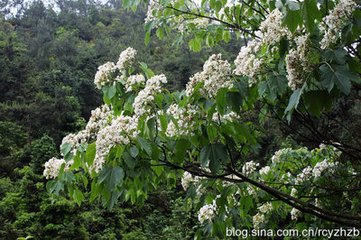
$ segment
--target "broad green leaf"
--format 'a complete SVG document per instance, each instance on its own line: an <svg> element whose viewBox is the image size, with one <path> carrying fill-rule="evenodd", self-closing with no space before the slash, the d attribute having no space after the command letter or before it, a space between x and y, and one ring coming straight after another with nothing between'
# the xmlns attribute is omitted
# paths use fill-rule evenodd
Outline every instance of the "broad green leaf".
<svg viewBox="0 0 361 240"><path fill-rule="evenodd" d="M228 161L228 157L226 149L224 145L219 143L215 143L217 144L210 144L202 148L201 152L200 153L200 158L201 164L204 168L208 166L212 173L216 174L217 173L218 173L221 168L222 163L226 163Z"/></svg>
<svg viewBox="0 0 361 240"><path fill-rule="evenodd" d="M141 137L138 137L138 140L137 138L139 145L140 143L141 149L145 150L148 155L151 156L152 152L152 149L150 143L148 142L149 141Z"/></svg>
<svg viewBox="0 0 361 240"><path fill-rule="evenodd" d="M105 96L109 99L111 99L115 96L116 92L116 87L115 85L111 85L109 86L104 86L103 88L103 92Z"/></svg>
<svg viewBox="0 0 361 240"><path fill-rule="evenodd" d="M315 90L317 91L312 91L304 93L303 96L304 101L306 107L309 112L317 116L320 116L321 112L324 110L330 109L332 105L332 97L327 91L321 90Z"/></svg>
<svg viewBox="0 0 361 240"><path fill-rule="evenodd" d="M122 168L118 166L119 167L115 167L110 170L109 176L106 182L106 186L109 191L113 191L116 187L117 186L123 184L124 172Z"/></svg>
<svg viewBox="0 0 361 240"><path fill-rule="evenodd" d="M68 143L65 143L61 145L60 150L63 156L65 156L69 154L72 148L72 145Z"/></svg>
<svg viewBox="0 0 361 240"><path fill-rule="evenodd" d="M90 166L92 165L95 157L96 151L96 146L94 141L93 143L89 144L86 151L85 157L86 163L87 163L89 167Z"/></svg>
<svg viewBox="0 0 361 240"><path fill-rule="evenodd" d="M302 13L303 17L303 20L306 27L309 32L313 32L314 29L316 25L315 22L315 20L320 20L321 18L321 13L317 7L317 0L304 0L303 5Z"/></svg>
<svg viewBox="0 0 361 240"><path fill-rule="evenodd" d="M291 32L295 32L295 31L300 24L302 23L301 11L299 10L287 10L287 11L286 15L284 19L284 23L288 28Z"/></svg>
<svg viewBox="0 0 361 240"><path fill-rule="evenodd" d="M345 65L337 65L323 64L320 68L321 74L322 84L329 92L333 89L334 83L340 91L347 95L350 93L351 89L351 81L353 78L348 69Z"/></svg>
<svg viewBox="0 0 361 240"><path fill-rule="evenodd" d="M136 146L132 146L129 150L131 156L134 158L138 156L139 152L138 148Z"/></svg>
<svg viewBox="0 0 361 240"><path fill-rule="evenodd" d="M190 146L190 142L188 140L184 139L181 139L176 142L174 154L174 159L177 163L181 163L184 159L186 154L186 151L189 147Z"/></svg>
<svg viewBox="0 0 361 240"><path fill-rule="evenodd" d="M300 98L302 94L303 90L305 86L305 84L304 83L303 87L298 89L294 91L290 97L288 105L286 109L285 110L285 114L288 121L292 120L291 119L291 116L294 109L297 109L298 103L299 105Z"/></svg>
<svg viewBox="0 0 361 240"><path fill-rule="evenodd" d="M82 192L77 188L75 188L73 193L73 197L74 201L79 205L77 206L80 206L82 201L84 200L84 196Z"/></svg>

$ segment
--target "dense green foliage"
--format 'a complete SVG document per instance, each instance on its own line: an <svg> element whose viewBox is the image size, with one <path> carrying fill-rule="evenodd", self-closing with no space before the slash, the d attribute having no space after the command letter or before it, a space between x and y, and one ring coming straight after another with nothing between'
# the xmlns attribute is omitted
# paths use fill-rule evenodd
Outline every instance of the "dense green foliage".
<svg viewBox="0 0 361 240"><path fill-rule="evenodd" d="M316 1L235 1L217 0L194 2L185 0L139 1L124 0L121 5L134 12L126 12L113 2L107 7L96 6L82 1L59 1L60 13L46 8L39 1L22 10L17 17L1 20L0 45L2 67L0 71L2 95L0 109L1 148L0 219L4 223L0 230L5 239L29 235L37 238L124 239L147 239L224 238L229 228L246 230L292 228L303 229L310 228L361 227L360 200L360 109L360 2L356 0ZM90 114L90 110L101 104L105 103ZM141 26L145 17L145 31ZM143 9L148 4L147 15ZM60 144L60 154L55 149Z"/></svg>
<svg viewBox="0 0 361 240"><path fill-rule="evenodd" d="M53 197L45 191L44 164L51 157L59 156L57 147L66 134L81 129L90 115L90 111L101 103L101 93L94 88L93 81L98 65L109 59L116 58L119 52L127 46L132 46L140 51L139 59L148 61L153 69L164 72L175 80L167 85L170 90L185 86L190 75L201 68L202 62L207 56L207 50L200 53L192 53L184 46L175 51L170 44L152 38L150 45L145 46L143 25L144 13L141 9L134 13L124 11L114 6L97 6L93 4L77 6L75 1L64 1L63 9L57 13L43 5L42 1L36 1L23 9L21 15L7 19L1 16L0 23L0 168L0 238L5 239L32 236L36 239L148 239L152 238L159 239L166 235L171 239L182 239L193 236L194 214L185 212L180 191L176 193L165 188L155 192L145 204L136 207L121 205L109 210L98 204L85 204L80 207L65 197Z"/></svg>
<svg viewBox="0 0 361 240"><path fill-rule="evenodd" d="M232 65L220 55L211 55L201 70L192 76L184 91L169 92L163 86L170 78L151 70L143 63L138 64L134 61L135 49L128 48L121 52L118 62L108 62L100 66L95 78L96 87L103 90L104 105L96 109L84 130L66 137L61 146L62 159L51 158L46 164L44 175L52 180L47 183L48 190L53 193L67 192L79 205L90 191L90 200L112 207L118 202L143 203L149 194L164 185L175 187L180 180L187 193L188 209L198 211L198 219L202 226L196 233L197 238L211 237L223 238L231 227L249 230L264 228L293 228L304 229L308 227L361 227L360 206L360 160L359 135L354 133L359 125L357 105L350 102L360 99L360 2L351 0L331 1L244 1L240 2L211 0L198 3L181 0L149 1L146 22L146 44L154 31L159 39L169 37L177 44L186 42L192 51L200 51L203 46L213 47L222 42L228 42L233 38L240 38L245 43ZM141 1L123 1L124 6L135 10ZM343 102L352 106L350 112L343 107Z"/></svg>

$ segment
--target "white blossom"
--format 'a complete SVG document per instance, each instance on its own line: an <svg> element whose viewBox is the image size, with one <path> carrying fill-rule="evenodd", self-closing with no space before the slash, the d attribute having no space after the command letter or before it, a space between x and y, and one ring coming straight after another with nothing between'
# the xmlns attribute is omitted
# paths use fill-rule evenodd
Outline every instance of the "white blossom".
<svg viewBox="0 0 361 240"><path fill-rule="evenodd" d="M299 209L293 208L291 211L291 219L293 220L297 220L301 215L302 214L301 211L297 210Z"/></svg>
<svg viewBox="0 0 361 240"><path fill-rule="evenodd" d="M62 148L64 144L69 144L71 147L71 151L74 155L75 153L77 148L82 144L86 143L89 137L89 133L85 130L82 130L75 134L71 133L64 137L61 144L61 148Z"/></svg>
<svg viewBox="0 0 361 240"><path fill-rule="evenodd" d="M162 84L168 83L167 82L167 80L164 74L160 74L162 75L158 75L154 76L146 81L146 83L145 88L140 91L136 97L134 101L133 106L135 114L139 116L144 114L146 113L150 113L150 109L149 105L154 101L154 96L162 91Z"/></svg>
<svg viewBox="0 0 361 240"><path fill-rule="evenodd" d="M259 207L258 208L259 211L264 214L271 212L273 209L273 208L272 204L268 202L269 203L264 204Z"/></svg>
<svg viewBox="0 0 361 240"><path fill-rule="evenodd" d="M297 197L297 194L298 192L296 188L292 188L291 190L291 194L289 194L293 197Z"/></svg>
<svg viewBox="0 0 361 240"><path fill-rule="evenodd" d="M100 129L104 128L105 126L109 125L113 115L108 105L103 105L91 111L91 116L85 128L86 131L89 136L96 136Z"/></svg>
<svg viewBox="0 0 361 240"><path fill-rule="evenodd" d="M240 120L240 116L235 112L232 111L224 115L222 115L217 112L215 112L212 116L212 121L219 123L225 122L225 123L229 122L233 122L239 120Z"/></svg>
<svg viewBox="0 0 361 240"><path fill-rule="evenodd" d="M148 6L147 12L145 20L145 24L146 23L156 20L157 17L156 16L159 11L162 10L163 7L162 6L157 0L150 0Z"/></svg>
<svg viewBox="0 0 361 240"><path fill-rule="evenodd" d="M337 42L340 37L341 31L343 27L347 24L347 20L351 18L352 12L356 9L357 5L356 1L350 0L340 0L340 2L330 11L329 15L325 16L322 20L320 30L324 32L324 36L320 43L321 49L325 49L337 43Z"/></svg>
<svg viewBox="0 0 361 240"><path fill-rule="evenodd" d="M253 227L256 229L258 229L260 225L261 224L265 222L265 218L264 214L257 213L257 214L253 216Z"/></svg>
<svg viewBox="0 0 361 240"><path fill-rule="evenodd" d="M263 63L264 61L260 58L257 57L257 54L260 50L262 46L262 42L257 40L252 40L254 41L249 42L247 46L243 46L240 51L235 61L234 62L236 67L234 71L235 75L243 75L248 77L249 79L249 85L253 85L258 82L257 81L256 76L261 72Z"/></svg>
<svg viewBox="0 0 361 240"><path fill-rule="evenodd" d="M129 144L132 139L136 138L139 133L137 129L138 123L138 117L125 116L122 114L114 119L110 125L100 130L97 136L96 143L96 153L93 165L90 169L99 172L106 160L106 157L112 147L119 144L125 145Z"/></svg>
<svg viewBox="0 0 361 240"><path fill-rule="evenodd" d="M296 184L298 184L308 180L312 177L312 167L308 166L307 167L303 169L301 173L297 175L296 180Z"/></svg>
<svg viewBox="0 0 361 240"><path fill-rule="evenodd" d="M312 70L309 58L308 56L310 51L310 43L308 35L303 35L296 38L295 39L296 44L297 48L295 49L291 49L286 57L286 65L288 84L291 89L295 90L299 88L303 85L306 80L307 74L311 72Z"/></svg>
<svg viewBox="0 0 361 240"><path fill-rule="evenodd" d="M201 208L200 209L198 215L198 219L200 223L202 223L207 220L209 220L209 221L213 219L216 213L217 206L216 205L215 201L212 202L214 203L205 205Z"/></svg>
<svg viewBox="0 0 361 240"><path fill-rule="evenodd" d="M113 80L112 76L115 71L115 64L112 62L108 62L98 67L98 70L95 76L94 81L95 84L98 89L100 89L105 85L113 82Z"/></svg>
<svg viewBox="0 0 361 240"><path fill-rule="evenodd" d="M290 33L287 27L282 26L282 20L283 16L281 12L277 9L274 9L260 25L260 29L263 34L263 42L268 45L272 45L276 44L284 37L286 37L290 35Z"/></svg>
<svg viewBox="0 0 361 240"><path fill-rule="evenodd" d="M215 97L219 89L224 88L229 88L233 86L232 82L230 78L231 71L231 67L227 60L222 60L221 54L213 54L205 63L203 66L203 72L197 73L191 77L189 82L186 87L186 93L189 97L194 91L194 87L200 82L204 84L200 92L205 96L211 98Z"/></svg>
<svg viewBox="0 0 361 240"><path fill-rule="evenodd" d="M259 170L260 175L267 175L270 171L270 166L266 166L262 168Z"/></svg>
<svg viewBox="0 0 361 240"><path fill-rule="evenodd" d="M121 52L117 63L115 67L120 71L122 71L126 69L132 65L134 63L136 54L137 52L136 50L130 47L127 48L127 49Z"/></svg>
<svg viewBox="0 0 361 240"><path fill-rule="evenodd" d="M134 91L135 89L135 87L143 85L145 82L145 77L143 75L139 74L135 75L132 75L128 77L125 83L125 86L126 92Z"/></svg>
<svg viewBox="0 0 361 240"><path fill-rule="evenodd" d="M242 169L242 173L246 175L249 175L253 173L259 165L259 163L255 163L254 161L248 161L250 162L246 162L243 166Z"/></svg>
<svg viewBox="0 0 361 240"><path fill-rule="evenodd" d="M316 178L320 177L323 171L324 171L330 168L333 168L336 164L332 162L330 162L326 159L325 159L322 161L317 163L314 167L312 171L313 176Z"/></svg>
<svg viewBox="0 0 361 240"><path fill-rule="evenodd" d="M45 168L43 172L43 174L46 178L47 179L51 179L56 178L59 174L61 168L63 164L65 164L64 169L65 170L69 169L70 165L72 164L72 160L67 163L66 162L64 159L58 159L53 157L45 163Z"/></svg>
<svg viewBox="0 0 361 240"><path fill-rule="evenodd" d="M181 180L181 184L184 190L187 190L191 184L194 180L193 175L188 172L185 171Z"/></svg>
<svg viewBox="0 0 361 240"><path fill-rule="evenodd" d="M181 135L184 136L190 136L194 134L195 127L195 123L196 123L195 119L199 111L198 110L198 106L189 104L183 108L178 106L177 104L171 104L168 109L166 113L173 118L169 123L167 127L166 134L167 136L172 137Z"/></svg>

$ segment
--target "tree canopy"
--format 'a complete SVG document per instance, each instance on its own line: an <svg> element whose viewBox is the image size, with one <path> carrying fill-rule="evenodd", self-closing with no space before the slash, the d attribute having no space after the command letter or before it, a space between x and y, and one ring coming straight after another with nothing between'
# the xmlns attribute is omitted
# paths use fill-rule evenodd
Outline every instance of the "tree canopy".
<svg viewBox="0 0 361 240"><path fill-rule="evenodd" d="M104 104L93 111L84 130L64 137L61 146L62 158L52 158L45 165L44 175L50 180L46 186L51 193L66 191L79 204L83 201L85 192L90 192L90 198L112 208L118 201L135 203L144 202L150 193L160 186L174 187L180 183L187 192L186 199L187 206L198 211L198 218L203 227L195 233L198 238L208 235L221 238L225 236L227 228L236 227L251 229L283 227L304 228L308 226L361 226L360 207L360 148L359 123L360 59L360 2L351 0L331 1L229 1L215 0L205 1L166 0L162 1L149 1L145 21L145 42L149 43L153 33L160 39L172 39L175 45L186 42L191 50L198 51L205 47L213 48L222 42L230 42L232 38L243 43L243 47L231 50L239 54L230 62L226 54L211 54L200 70L190 77L184 90L170 91L164 87L171 79L160 72L153 71L138 57L135 48L124 48L118 58L109 58L99 67L94 79L95 86L102 90ZM122 1L123 7L135 11L144 1Z"/></svg>

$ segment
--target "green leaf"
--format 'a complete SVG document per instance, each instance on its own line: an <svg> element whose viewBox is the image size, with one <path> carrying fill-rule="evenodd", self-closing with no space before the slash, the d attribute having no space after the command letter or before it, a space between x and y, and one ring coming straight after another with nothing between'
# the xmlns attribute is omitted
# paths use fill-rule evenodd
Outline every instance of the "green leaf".
<svg viewBox="0 0 361 240"><path fill-rule="evenodd" d="M228 43L231 39L231 34L229 30L225 30L224 32L223 30L223 38L224 42Z"/></svg>
<svg viewBox="0 0 361 240"><path fill-rule="evenodd" d="M315 90L317 91L312 91L304 93L303 96L304 101L306 107L309 112L317 116L321 116L320 115L323 110L327 110L331 108L332 104L332 97L327 91L321 90Z"/></svg>
<svg viewBox="0 0 361 240"><path fill-rule="evenodd" d="M313 32L314 29L316 25L315 22L315 20L320 20L321 18L321 13L318 8L317 5L317 0L304 0L303 5L302 14L303 16L303 20L306 27L309 32Z"/></svg>
<svg viewBox="0 0 361 240"><path fill-rule="evenodd" d="M351 89L351 80L353 79L353 75L350 72L346 65L337 65L323 64L320 68L321 73L322 85L330 92L333 88L334 84L336 84L337 88L342 92L347 95L350 93Z"/></svg>
<svg viewBox="0 0 361 240"><path fill-rule="evenodd" d="M292 11L293 10L287 10L287 11L286 15L284 19L284 23L288 28L291 32L295 32L295 31L297 28L302 22L301 12L300 10L296 10Z"/></svg>
<svg viewBox="0 0 361 240"><path fill-rule="evenodd" d="M130 151L130 155L134 158L138 156L139 152L138 148L136 146L132 146L129 150Z"/></svg>
<svg viewBox="0 0 361 240"><path fill-rule="evenodd" d="M191 39L188 44L190 49L195 52L199 52L201 49L202 48L201 39L195 38L193 39Z"/></svg>
<svg viewBox="0 0 361 240"><path fill-rule="evenodd" d="M209 139L210 142L213 143L217 140L217 136L218 136L217 132L217 128L211 124L207 126L207 132Z"/></svg>
<svg viewBox="0 0 361 240"><path fill-rule="evenodd" d="M285 110L285 115L287 115L287 120L289 121L291 120L291 116L294 109L297 109L298 103L299 105L300 98L302 94L303 90L305 86L305 83L302 88L295 90L290 97L290 99L287 108Z"/></svg>
<svg viewBox="0 0 361 240"><path fill-rule="evenodd" d="M156 32L157 37L161 40L162 40L164 36L164 32L162 28L158 28Z"/></svg>
<svg viewBox="0 0 361 240"><path fill-rule="evenodd" d="M90 166L92 165L95 157L96 151L96 146L94 141L93 143L89 144L86 151L85 157L86 163L87 163L89 167Z"/></svg>
<svg viewBox="0 0 361 240"><path fill-rule="evenodd" d="M112 169L110 173L109 178L109 179L106 184L107 188L111 191L113 191L116 187L117 186L122 184L124 176L124 172L122 168L118 166L113 168Z"/></svg>
<svg viewBox="0 0 361 240"><path fill-rule="evenodd" d="M217 144L210 144L202 148L201 152L200 153L200 158L201 164L204 168L208 166L210 168L211 172L215 174L219 172L222 163L226 163L228 159L228 157L226 149L224 145L219 143L215 143Z"/></svg>
<svg viewBox="0 0 361 240"><path fill-rule="evenodd" d="M144 41L145 45L148 45L150 41L150 37L151 33L150 31L147 31L145 35Z"/></svg>
<svg viewBox="0 0 361 240"><path fill-rule="evenodd" d="M111 99L115 96L116 92L116 87L115 85L111 85L109 86L104 86L103 88L103 92L105 96L109 99Z"/></svg>
<svg viewBox="0 0 361 240"><path fill-rule="evenodd" d="M216 99L216 103L218 112L222 115L224 115L226 103L227 97L227 92L228 90L224 88L222 88L217 92Z"/></svg>
<svg viewBox="0 0 361 240"><path fill-rule="evenodd" d="M60 148L60 152L61 152L63 156L67 156L70 152L72 148L72 145L68 143L63 143L65 144L62 144Z"/></svg>
<svg viewBox="0 0 361 240"><path fill-rule="evenodd" d="M77 206L80 206L82 201L84 200L84 196L82 192L77 188L75 188L73 193L73 197L74 201L79 205Z"/></svg>
<svg viewBox="0 0 361 240"><path fill-rule="evenodd" d="M189 148L190 144L191 143L187 140L185 139L181 139L177 141L175 146L174 159L177 163L181 163L184 159L186 154L186 150Z"/></svg>
<svg viewBox="0 0 361 240"><path fill-rule="evenodd" d="M139 138L137 139L139 144L140 144L142 150L143 149L150 157L152 154L152 149L150 143L148 142L149 141L141 137L137 137Z"/></svg>
<svg viewBox="0 0 361 240"><path fill-rule="evenodd" d="M123 158L126 164L129 168L133 170L136 164L136 162L134 158L133 158L129 152L130 151L125 151L123 155Z"/></svg>
<svg viewBox="0 0 361 240"><path fill-rule="evenodd" d="M46 183L46 188L49 193L58 195L60 191L64 190L64 185L61 181L55 180L51 180Z"/></svg>

